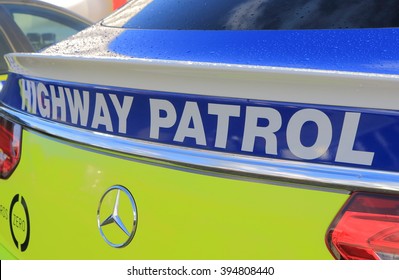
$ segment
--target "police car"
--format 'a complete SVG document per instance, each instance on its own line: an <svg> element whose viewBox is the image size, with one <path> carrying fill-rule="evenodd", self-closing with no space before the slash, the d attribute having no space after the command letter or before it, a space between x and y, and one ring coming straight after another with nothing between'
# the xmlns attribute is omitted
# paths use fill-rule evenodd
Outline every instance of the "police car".
<svg viewBox="0 0 399 280"><path fill-rule="evenodd" d="M103 21L37 54L11 54L6 56L10 73L1 93L0 166L0 248L2 258L39 259L397 259L399 251L399 69L397 1L266 0L174 1L132 1Z"/></svg>

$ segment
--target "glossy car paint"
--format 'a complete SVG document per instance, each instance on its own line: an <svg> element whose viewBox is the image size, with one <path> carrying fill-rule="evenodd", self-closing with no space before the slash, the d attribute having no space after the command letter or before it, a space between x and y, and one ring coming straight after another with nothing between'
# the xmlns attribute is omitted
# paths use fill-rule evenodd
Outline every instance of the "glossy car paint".
<svg viewBox="0 0 399 280"><path fill-rule="evenodd" d="M289 173L284 169L283 157L245 155L246 159L258 162L260 167L253 173L248 166L206 166L217 149L207 145L202 151L204 162L190 164L185 157L175 160L162 158L163 154L145 155L133 149L137 139L98 129L85 142L82 133L91 132L87 126L75 127L70 121L57 118L57 114L46 118L25 110L13 103L18 94L8 86L1 96L3 106L2 113L25 125L21 162L13 175L6 181L0 181L1 203L7 214L0 218L1 243L17 258L38 259L320 259L332 258L324 243L324 232L352 190L362 189L397 193L397 182L384 179L396 177L395 158L387 165L363 167L352 163L342 166L347 173L346 177L335 178L338 172L328 172L335 163L331 157L322 162L299 162ZM397 54L394 47L396 29L370 30L260 32L221 31L171 31L125 30L98 25L40 54L7 56L15 81L25 79L73 89L104 93L123 95L131 90L153 94L153 98L168 98L169 93L197 103L205 97L215 104L224 100L243 104L243 97L253 106L277 108L281 105L282 110L317 109L330 117L335 111L350 113L375 114L385 119L379 133L393 121L388 117L397 114ZM96 214L102 195L113 185L124 185L133 195L138 207L138 228L132 243L121 249L111 248L102 238L98 230ZM25 199L29 214L30 226L29 244L26 250L20 249L20 243L26 240L27 232L9 211L16 195ZM378 151L359 146L353 150L387 155L392 146L384 141L393 135L374 137ZM198 147L177 143L158 141L159 145L190 152ZM343 130L342 117L334 121L333 133L338 136ZM111 146L112 141L131 144L132 150ZM236 151L223 152L224 160L239 158ZM25 209L18 207L13 212L27 222ZM325 170L330 180L314 175L318 168ZM358 129L370 142L370 134L365 126ZM376 52L368 51L374 46L364 45L365 37L375 44ZM240 43L244 39L254 47L253 51L245 51L248 45ZM227 41L231 52L219 52ZM145 147L149 145L148 139L139 139ZM298 172L300 166L307 171L301 176ZM11 231L19 234L14 243ZM369 178L371 183L362 184L364 178ZM179 111L183 107L171 100ZM269 167L275 162L279 168ZM76 56L77 49L83 56Z"/></svg>
<svg viewBox="0 0 399 280"><path fill-rule="evenodd" d="M324 232L335 213L347 198L346 191L316 190L306 185L299 188L271 183L251 182L245 180L229 179L211 172L199 172L194 169L182 171L178 164L166 166L156 162L143 163L139 158L127 159L101 154L54 140L55 135L49 138L39 133L24 131L22 159L15 173L6 181L2 181L4 196L1 202L8 210L15 194L25 197L31 222L30 239L28 249L20 253L10 237L9 218L4 218L2 224L2 240L17 258L60 258L149 259L230 259L245 258L308 259L331 258L324 244ZM130 245L122 249L115 249L106 244L99 233L96 222L96 213L100 199L108 188L116 184L126 186L136 199L139 217L137 233ZM41 70L37 68L34 73L40 77ZM25 240L22 230L20 239ZM58 249L53 249L56 242Z"/></svg>
<svg viewBox="0 0 399 280"><path fill-rule="evenodd" d="M280 259L319 259L331 258L324 244L324 233L335 213L346 199L346 195L335 193L262 184L185 172L179 170L106 156L54 141L36 133L24 132L23 157L14 175L2 184L1 204L7 208L16 193L24 196L28 205L31 227L29 246L25 252L20 252L11 239L8 219L2 216L0 225L1 241L17 258L40 259L259 259L267 258ZM96 213L101 196L111 185L119 184L129 188L137 203L139 216L137 233L130 245L122 249L115 249L106 244L99 233L96 222Z"/></svg>

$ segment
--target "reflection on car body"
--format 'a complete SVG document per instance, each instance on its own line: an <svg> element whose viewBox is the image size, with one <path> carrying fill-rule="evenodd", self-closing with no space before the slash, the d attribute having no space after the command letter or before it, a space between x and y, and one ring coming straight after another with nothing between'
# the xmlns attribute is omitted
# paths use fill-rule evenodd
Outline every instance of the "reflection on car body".
<svg viewBox="0 0 399 280"><path fill-rule="evenodd" d="M397 259L398 208L399 130L397 48L398 18L393 11L399 2L355 1L258 1L246 0L224 1L138 1L131 2L103 21L37 54L11 54L6 57L11 72L0 95L3 132L1 173L0 204L7 213L0 221L0 238L3 253L17 258L148 259ZM51 226L42 218L49 215L52 221ZM58 234L60 230L71 234Z"/></svg>

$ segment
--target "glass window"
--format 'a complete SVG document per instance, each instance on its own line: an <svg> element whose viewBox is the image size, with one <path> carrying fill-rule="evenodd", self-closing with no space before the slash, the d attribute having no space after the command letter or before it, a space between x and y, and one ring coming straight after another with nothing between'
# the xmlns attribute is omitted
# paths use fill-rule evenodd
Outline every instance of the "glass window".
<svg viewBox="0 0 399 280"><path fill-rule="evenodd" d="M0 75L3 74L5 74L7 71L7 65L4 58L4 55L13 51L9 44L8 43L4 35L0 29Z"/></svg>
<svg viewBox="0 0 399 280"><path fill-rule="evenodd" d="M191 29L214 30L259 30L268 29L281 30L304 29L326 29L399 27L399 0L271 0L134 0L131 4L112 16L106 19L103 24L105 25L139 29Z"/></svg>
<svg viewBox="0 0 399 280"><path fill-rule="evenodd" d="M35 50L37 51L62 40L70 36L87 27L87 24L70 17L59 12L38 7L25 5L6 5L9 12L18 26L25 34L30 41Z"/></svg>

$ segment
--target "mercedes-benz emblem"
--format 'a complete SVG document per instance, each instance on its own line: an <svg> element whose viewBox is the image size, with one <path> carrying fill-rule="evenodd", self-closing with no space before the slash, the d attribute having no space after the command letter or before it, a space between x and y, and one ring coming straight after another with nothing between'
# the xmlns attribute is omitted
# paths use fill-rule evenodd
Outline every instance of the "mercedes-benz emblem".
<svg viewBox="0 0 399 280"><path fill-rule="evenodd" d="M137 208L133 197L129 190L122 186L116 185L108 189L101 198L97 212L97 221L99 230L104 240L111 246L115 248L122 248L127 246L132 240L135 234L137 227L138 217Z"/></svg>

